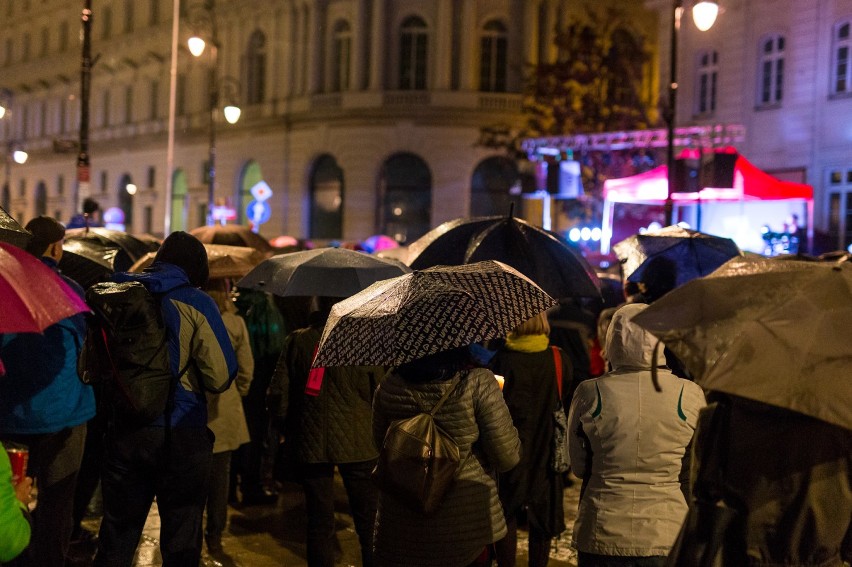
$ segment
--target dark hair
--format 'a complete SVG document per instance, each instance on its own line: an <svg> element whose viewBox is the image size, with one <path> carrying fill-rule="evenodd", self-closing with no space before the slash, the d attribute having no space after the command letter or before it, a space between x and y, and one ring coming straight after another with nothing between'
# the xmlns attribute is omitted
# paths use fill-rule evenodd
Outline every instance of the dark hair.
<svg viewBox="0 0 852 567"><path fill-rule="evenodd" d="M91 214L99 210L99 206L98 202L91 198L87 198L83 200L82 209L84 214Z"/></svg>
<svg viewBox="0 0 852 567"><path fill-rule="evenodd" d="M440 352L405 363L399 366L396 371L404 380L415 382L421 382L434 380L439 381L448 380L459 371L472 366L468 347L464 346L450 350Z"/></svg>
<svg viewBox="0 0 852 567"><path fill-rule="evenodd" d="M61 241L65 235L65 227L60 223L51 217L42 215L31 220L25 225L26 230L30 231L33 235L26 247L27 252L37 257L41 257L51 244Z"/></svg>
<svg viewBox="0 0 852 567"><path fill-rule="evenodd" d="M642 273L640 280L645 288L644 297L649 304L655 301L676 287L678 270L677 265L673 260L662 256L657 256L649 261Z"/></svg>
<svg viewBox="0 0 852 567"><path fill-rule="evenodd" d="M178 231L169 235L163 242L156 255L154 260L175 265L183 269L186 273L191 284L196 287L204 287L209 279L209 270L207 253L205 247L195 236L182 231Z"/></svg>

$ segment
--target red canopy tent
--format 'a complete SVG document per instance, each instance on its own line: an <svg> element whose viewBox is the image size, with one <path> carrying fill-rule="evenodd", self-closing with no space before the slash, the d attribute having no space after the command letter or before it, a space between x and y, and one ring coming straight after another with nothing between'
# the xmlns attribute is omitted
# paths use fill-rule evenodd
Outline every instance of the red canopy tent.
<svg viewBox="0 0 852 567"><path fill-rule="evenodd" d="M747 218L761 226L766 220L751 203L785 202L800 203L806 207L808 241L810 246L813 236L813 189L810 185L781 180L759 169L739 154L734 164L733 187L706 187L696 192L676 192L671 195L675 210L674 217L677 221L688 208L710 207L714 204L725 203L737 205L733 221L730 213L725 220L717 222L716 230L704 230L705 227L692 227L707 232L736 239L738 234L724 234L724 232L759 231L757 227L743 225L748 223ZM613 235L614 206L619 203L663 206L668 194L668 167L663 165L656 168L633 176L605 181L603 190L604 204L602 227L601 251L608 254ZM697 150L685 150L681 157L697 158ZM731 148L725 148L715 152L736 153ZM740 244L741 248L750 249Z"/></svg>

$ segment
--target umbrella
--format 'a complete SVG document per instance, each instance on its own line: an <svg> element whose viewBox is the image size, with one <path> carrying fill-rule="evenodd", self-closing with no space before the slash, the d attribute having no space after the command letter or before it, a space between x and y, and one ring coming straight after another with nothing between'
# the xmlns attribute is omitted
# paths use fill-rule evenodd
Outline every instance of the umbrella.
<svg viewBox="0 0 852 567"><path fill-rule="evenodd" d="M600 297L599 282L593 269L577 249L547 231L511 216L478 217L449 221L435 228L409 246L409 265L415 269L422 269L437 265L458 265L487 260L496 260L509 265L528 277L554 297Z"/></svg>
<svg viewBox="0 0 852 567"><path fill-rule="evenodd" d="M20 248L25 248L32 236L30 232L24 228L0 206L0 241L12 244Z"/></svg>
<svg viewBox="0 0 852 567"><path fill-rule="evenodd" d="M63 274L80 284L83 288L87 288L94 284L105 280L116 271L116 263L126 269L130 263L130 257L117 246L110 246L98 239L90 239L79 238L67 240L63 243L63 254L59 263L59 267Z"/></svg>
<svg viewBox="0 0 852 567"><path fill-rule="evenodd" d="M269 292L281 296L313 296L348 297L362 290L377 281L392 278L411 271L399 262L387 260L352 250L336 248L319 249L281 254L265 260L237 283L238 287L246 288Z"/></svg>
<svg viewBox="0 0 852 567"><path fill-rule="evenodd" d="M700 385L707 389L721 391L792 410L852 429L852 372L852 338L848 325L852 318L852 263L833 264L816 262L776 261L763 258L734 258L708 276L688 282L655 302L633 320L659 338L681 359Z"/></svg>
<svg viewBox="0 0 852 567"><path fill-rule="evenodd" d="M615 245L613 249L622 264L624 277L631 281L640 281L644 271L650 262L656 258L664 258L670 260L677 268L676 287L693 279L709 274L729 259L741 255L741 251L733 240L687 229L674 225L659 230L631 236Z"/></svg>
<svg viewBox="0 0 852 567"><path fill-rule="evenodd" d="M222 278L238 278L244 276L263 260L263 255L258 251L252 248L214 244L203 244L207 252L209 270L211 279ZM141 272L153 263L157 252L149 252L130 267L129 272Z"/></svg>
<svg viewBox="0 0 852 567"><path fill-rule="evenodd" d="M134 262L149 252L158 250L160 243L149 235L136 236L125 232L98 227L91 228L73 229L66 232L66 241L75 239L94 240L106 246L120 248L124 253L118 257L119 266L115 268L120 271L126 270ZM124 265L125 261L129 261L128 265Z"/></svg>
<svg viewBox="0 0 852 567"><path fill-rule="evenodd" d="M376 253L385 250L398 248L399 244L395 239L389 236L381 234L377 234L369 237L363 241L362 245L365 250L371 253Z"/></svg>
<svg viewBox="0 0 852 567"><path fill-rule="evenodd" d="M334 306L324 329L314 366L361 365L397 365L433 354L493 338L504 337L526 320L556 305L556 301L524 275L501 262L486 261L462 266L442 266L414 272L375 284Z"/></svg>
<svg viewBox="0 0 852 567"><path fill-rule="evenodd" d="M244 226L240 225L217 225L197 227L189 232L204 243L237 246L250 247L255 249L266 255L271 255L274 251L272 246L263 237Z"/></svg>
<svg viewBox="0 0 852 567"><path fill-rule="evenodd" d="M22 249L7 243L0 242L0 333L41 332L49 326L73 314L90 311L84 301L58 276L39 260Z"/></svg>

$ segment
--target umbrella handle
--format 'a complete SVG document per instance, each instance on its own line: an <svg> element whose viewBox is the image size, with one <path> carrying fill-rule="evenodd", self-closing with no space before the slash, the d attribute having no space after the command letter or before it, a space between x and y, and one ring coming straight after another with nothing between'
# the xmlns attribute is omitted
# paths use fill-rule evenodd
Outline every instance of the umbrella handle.
<svg viewBox="0 0 852 567"><path fill-rule="evenodd" d="M652 359L651 375L654 388L656 392L662 392L661 386L660 386L658 378L658 371L657 360L659 353L659 349L662 342L661 340L658 340L655 345L653 352Z"/></svg>

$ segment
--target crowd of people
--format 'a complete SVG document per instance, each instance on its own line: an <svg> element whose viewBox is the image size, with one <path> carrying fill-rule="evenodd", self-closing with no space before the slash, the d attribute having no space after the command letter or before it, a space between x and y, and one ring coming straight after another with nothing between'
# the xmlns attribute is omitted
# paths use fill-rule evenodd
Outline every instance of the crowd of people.
<svg viewBox="0 0 852 567"><path fill-rule="evenodd" d="M335 565L334 478L339 474L346 492L364 566L515 566L520 528L529 532L528 566L546 567L553 540L566 530L566 516L575 517L573 540L581 567L695 565L803 565L835 567L852 558L850 531L852 451L849 431L778 408L701 389L671 351L657 351L656 339L632 319L674 287L673 266L665 263L646 271L642 283L628 283L620 306L564 299L558 308L532 317L504 337L433 354L392 367L358 366L311 368L325 323L340 297L275 298L265 293L235 288L232 279L210 279L204 246L190 234L176 231L163 241L151 266L141 273L114 273L111 282L141 284L158 300L174 382L164 414L142 424L110 406L115 392L79 378L86 355L87 317L79 313L51 325L42 333L0 334L0 441L29 448L28 472L14 484L6 451L0 453L0 563L28 567L66 567L70 542L88 538L96 545L93 565L130 567L154 500L161 518L160 549L164 566L198 566L205 545L210 556L222 555L230 505L270 504L278 498L273 480L298 483L305 495L306 561L312 567ZM423 514L375 484L371 477L390 424L428 409L448 394L436 419L458 446L461 466L436 512ZM34 235L26 249L57 273L66 227L50 217L37 217L25 226ZM700 514L724 515L707 506L709 492L729 505L721 537L711 540L689 528ZM99 484L103 516L98 534L87 534L80 522ZM566 422L570 473L553 466L560 411ZM570 482L582 482L579 510L564 510L563 491ZM64 281L83 299L85 291L67 277ZM796 451L777 450L779 436ZM82 218L84 227L97 212L92 208ZM35 478L38 502L31 511Z"/></svg>

